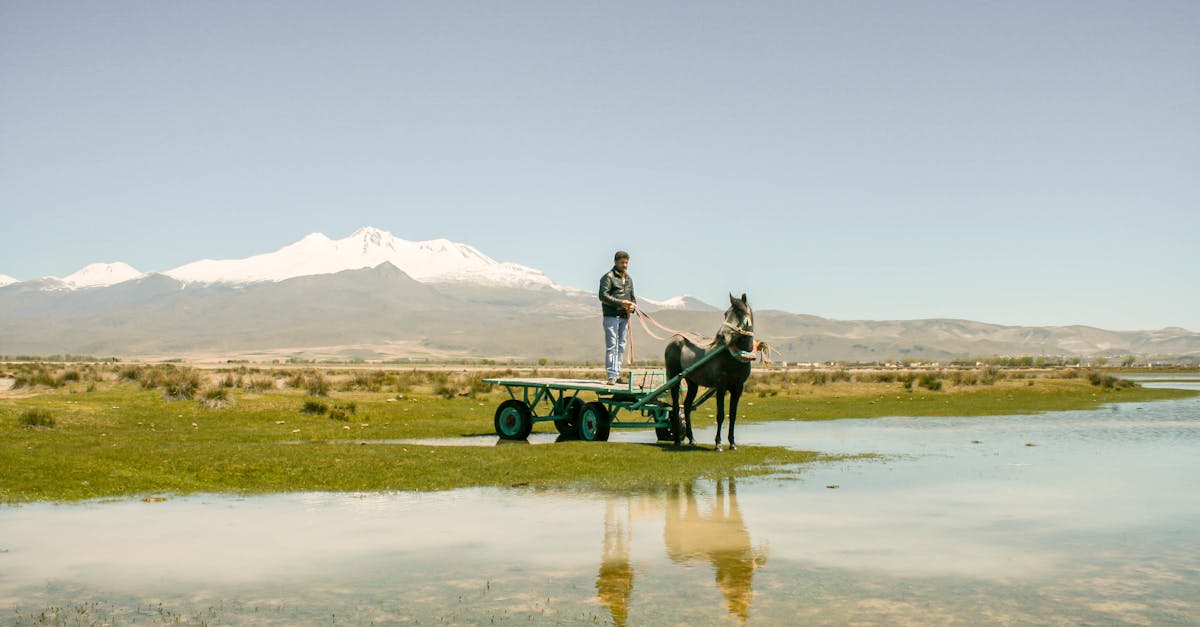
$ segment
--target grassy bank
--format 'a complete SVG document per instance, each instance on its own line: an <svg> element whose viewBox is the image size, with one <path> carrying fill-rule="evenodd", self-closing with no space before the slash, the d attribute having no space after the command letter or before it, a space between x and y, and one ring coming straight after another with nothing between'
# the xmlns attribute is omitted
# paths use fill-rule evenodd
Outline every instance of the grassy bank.
<svg viewBox="0 0 1200 627"><path fill-rule="evenodd" d="M4 373L22 385L0 395L0 501L80 500L111 496L216 492L255 493L306 490L434 490L468 486L573 486L623 489L696 478L770 473L784 466L821 459L819 454L773 447L745 447L728 454L656 444L651 430L640 444L565 442L542 446L444 447L382 442L387 440L492 434L493 409L507 396L477 383L480 373L422 372L257 371L253 369L198 371L184 367L91 366L30 367ZM944 381L940 386L918 379L808 380L801 376L756 376L742 402L740 422L888 416L990 415L1091 408L1108 402L1140 402L1189 396L1192 392L1122 386L1086 377ZM697 411L696 426L712 424L712 402ZM553 424L537 423L535 432L553 432Z"/></svg>

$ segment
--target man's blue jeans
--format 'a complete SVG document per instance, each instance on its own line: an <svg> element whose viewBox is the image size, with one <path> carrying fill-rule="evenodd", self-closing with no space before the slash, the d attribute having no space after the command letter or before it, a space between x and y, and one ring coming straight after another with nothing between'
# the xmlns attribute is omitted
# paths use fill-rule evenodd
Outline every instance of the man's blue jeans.
<svg viewBox="0 0 1200 627"><path fill-rule="evenodd" d="M617 379L620 375L622 358L626 349L628 333L628 326L629 318L603 316L603 324L605 335L606 353L605 366L608 379Z"/></svg>

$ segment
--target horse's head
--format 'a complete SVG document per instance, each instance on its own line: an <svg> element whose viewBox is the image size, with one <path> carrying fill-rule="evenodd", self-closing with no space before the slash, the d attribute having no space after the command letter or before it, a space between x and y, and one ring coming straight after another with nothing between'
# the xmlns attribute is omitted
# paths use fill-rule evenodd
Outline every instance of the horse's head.
<svg viewBox="0 0 1200 627"><path fill-rule="evenodd" d="M749 352L754 351L754 340L753 313L744 293L739 300L730 293L730 306L725 313L725 320L717 337L730 347Z"/></svg>

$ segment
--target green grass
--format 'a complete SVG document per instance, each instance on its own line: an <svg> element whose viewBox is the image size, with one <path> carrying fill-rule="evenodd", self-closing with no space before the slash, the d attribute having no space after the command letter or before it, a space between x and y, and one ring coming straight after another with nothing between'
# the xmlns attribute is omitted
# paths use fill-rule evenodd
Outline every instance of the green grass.
<svg viewBox="0 0 1200 627"><path fill-rule="evenodd" d="M745 445L735 452L713 455L711 442L698 449L653 443L653 432L647 429L645 443L600 443L568 442L535 446L519 443L488 447L442 447L360 441L491 435L494 407L507 396L435 377L403 394L382 390L375 380L340 386L331 376L328 404L306 396L307 388L267 391L221 388L231 402L212 408L197 400L173 400L156 387L144 388L148 372L136 380L115 371L54 389L0 395L0 502L75 500L129 495L229 492L438 490L469 486L511 486L631 489L699 478L775 473L792 465L823 459L818 453ZM1085 378L1005 381L985 386L944 386L942 391L905 390L902 383L858 383L846 381L781 389L756 386L743 397L739 423L773 420L819 420L889 416L989 415L1090 408L1114 401L1148 401L1193 395L1181 390L1092 386ZM54 428L27 428L20 417L31 411L54 417ZM710 425L713 402L697 410L695 426ZM200 384L219 385L224 373L200 376ZM551 423L536 423L535 432L555 432ZM461 386L449 399L442 393L447 384ZM190 372L184 378L189 389L195 384ZM210 387L193 394L204 400Z"/></svg>
<svg viewBox="0 0 1200 627"><path fill-rule="evenodd" d="M568 486L620 488L697 478L776 472L781 465L812 461L818 454L767 447L744 447L735 454L718 455L654 444L601 444L574 442L535 446L519 443L490 447L457 447L356 443L360 441L490 434L495 401L489 400L443 399L427 394L388 403L384 395L364 393L340 395L336 416L302 413L307 399L298 391L267 394L242 393L233 406L209 410L196 401L165 400L161 393L124 384L94 393L50 393L28 398L0 400L0 415L16 414L32 406L52 408L59 420L53 430L20 429L15 419L0 420L0 501L76 500L123 495L210 492L261 493L286 491L437 490L468 486Z"/></svg>

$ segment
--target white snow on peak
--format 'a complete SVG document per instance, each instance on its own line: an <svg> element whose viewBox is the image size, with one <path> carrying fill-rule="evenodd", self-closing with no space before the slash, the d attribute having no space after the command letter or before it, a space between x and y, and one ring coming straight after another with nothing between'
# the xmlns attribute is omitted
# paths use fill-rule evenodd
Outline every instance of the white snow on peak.
<svg viewBox="0 0 1200 627"><path fill-rule="evenodd" d="M0 287L20 282L19 280L13 277L4 274L0 274Z"/></svg>
<svg viewBox="0 0 1200 627"><path fill-rule="evenodd" d="M686 299L690 298L690 296L685 294L662 301L650 301L664 309L682 309L687 306Z"/></svg>
<svg viewBox="0 0 1200 627"><path fill-rule="evenodd" d="M112 263L93 263L62 279L68 288L80 288L108 286L142 277L145 274L122 262L114 262Z"/></svg>
<svg viewBox="0 0 1200 627"><path fill-rule="evenodd" d="M549 287L561 289L541 271L517 264L497 262L473 247L443 239L420 241L403 240L386 231L372 227L363 227L344 239L333 240L320 233L314 233L276 251L241 259L196 261L163 273L180 281L207 283L243 283L261 281L279 281L293 277L336 273L340 271L374 267L387 261L418 281L427 282L463 282L506 287Z"/></svg>

